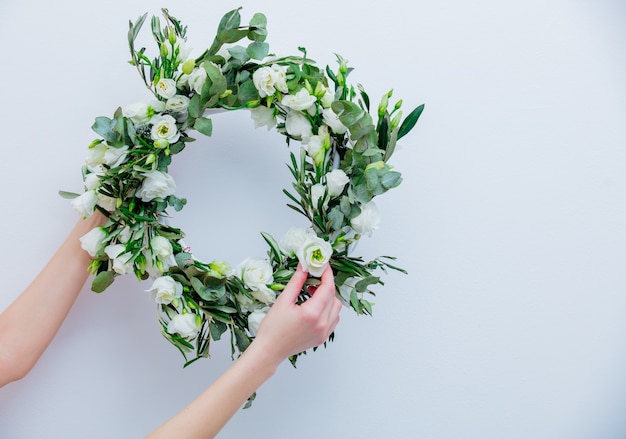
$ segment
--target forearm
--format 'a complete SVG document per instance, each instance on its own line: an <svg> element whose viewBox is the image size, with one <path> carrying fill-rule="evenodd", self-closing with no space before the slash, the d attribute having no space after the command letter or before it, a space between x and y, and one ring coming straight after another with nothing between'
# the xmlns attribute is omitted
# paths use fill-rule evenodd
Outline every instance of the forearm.
<svg viewBox="0 0 626 439"><path fill-rule="evenodd" d="M101 214L97 213L85 220L80 220L47 264L28 287L22 293L0 316L0 386L24 376L34 365L54 337L69 311L89 274L87 268L90 261L89 255L81 248L79 238L95 227L103 224L105 219Z"/></svg>
<svg viewBox="0 0 626 439"><path fill-rule="evenodd" d="M178 437L182 439L213 438L242 406L251 394L273 375L280 361L271 357L261 345L253 342L241 357L215 382L189 405L171 419L147 436L150 439Z"/></svg>

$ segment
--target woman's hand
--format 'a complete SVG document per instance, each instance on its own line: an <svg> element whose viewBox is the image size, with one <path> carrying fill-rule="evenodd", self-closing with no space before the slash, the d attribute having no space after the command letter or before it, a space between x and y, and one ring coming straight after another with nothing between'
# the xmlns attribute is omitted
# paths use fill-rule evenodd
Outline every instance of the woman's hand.
<svg viewBox="0 0 626 439"><path fill-rule="evenodd" d="M335 328L339 321L339 315L342 305L335 295L335 287L332 269L328 266L322 275L320 284L317 288L309 287L309 292L313 294L307 301L299 305L295 302L307 278L307 273L299 267L262 322L254 342L265 350L277 364L288 357L324 343Z"/></svg>

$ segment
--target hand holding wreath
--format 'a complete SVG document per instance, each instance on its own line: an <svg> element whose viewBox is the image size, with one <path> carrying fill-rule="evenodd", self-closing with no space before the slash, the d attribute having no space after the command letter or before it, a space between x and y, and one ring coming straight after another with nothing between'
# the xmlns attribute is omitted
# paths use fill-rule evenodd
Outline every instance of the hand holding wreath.
<svg viewBox="0 0 626 439"><path fill-rule="evenodd" d="M149 290L160 308L161 333L185 355L194 350L196 356L185 364L208 355L210 342L229 332L233 355L246 349L267 312L293 276L304 276L297 269L298 264L311 275L298 293L300 302L310 297L309 288L319 284L318 276L332 276L331 265L339 299L360 314L372 314L372 304L364 296L374 294L370 287L383 282L373 272L390 268L404 271L388 263L389 257L367 261L349 254L362 235L370 235L378 227L379 213L372 199L401 183L401 175L388 163L397 141L412 129L424 108L420 105L403 120L400 100L389 110L391 92L384 95L378 107L376 125L370 114L370 99L361 86L356 89L346 83L351 70L344 59L338 55L339 69L319 69L306 55L279 57L270 55L264 14L254 14L248 26L242 26L238 9L229 12L221 19L213 45L196 58L190 56L186 47L186 27L164 10L165 26L154 16L150 24L159 55L149 58L144 47L136 51L135 41L147 15L130 24L128 37L133 64L154 96L152 100L118 108L113 117L97 117L92 129L100 136L89 145L89 155L83 170L85 191L82 195L61 193L73 198L73 205L84 218L99 209L109 220L83 237L82 244L93 259L89 268L95 276L91 289L101 293L120 275L134 273L138 279L155 278ZM213 121L206 116L213 110L249 110L256 126L275 128L289 143L301 146L291 153L288 165L294 180L292 191L283 190L292 208L310 220L310 227L289 229L280 243L266 233L261 234L269 246L268 259L246 259L234 268L224 261L201 262L182 243L184 232L166 222L170 209L181 211L187 200L177 197L175 181L167 172L173 157L194 140L188 135L193 130L210 137ZM247 46L235 44L247 40Z"/></svg>

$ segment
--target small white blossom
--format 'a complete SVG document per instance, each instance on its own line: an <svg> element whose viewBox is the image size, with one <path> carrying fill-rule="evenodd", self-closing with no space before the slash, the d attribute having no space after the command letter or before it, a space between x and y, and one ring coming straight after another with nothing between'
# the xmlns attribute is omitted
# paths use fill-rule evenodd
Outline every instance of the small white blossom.
<svg viewBox="0 0 626 439"><path fill-rule="evenodd" d="M90 216L94 211L97 201L97 196L95 190L90 190L75 198L71 202L74 209L76 209L82 218L86 218Z"/></svg>
<svg viewBox="0 0 626 439"><path fill-rule="evenodd" d="M155 301L159 304L170 304L174 299L182 296L183 287L180 283L176 281L170 276L162 276L155 279L150 289L145 291L150 293Z"/></svg>
<svg viewBox="0 0 626 439"><path fill-rule="evenodd" d="M154 115L164 111L166 105L161 101L155 100L150 102L140 102L128 105L122 108L122 112L123 116L131 119L136 126L145 125Z"/></svg>
<svg viewBox="0 0 626 439"><path fill-rule="evenodd" d="M155 141L164 140L171 144L179 140L180 134L176 125L176 120L168 114L154 116L150 121L153 125L151 131L151 138Z"/></svg>
<svg viewBox="0 0 626 439"><path fill-rule="evenodd" d="M254 122L255 128L266 126L268 131L276 125L276 120L273 109L264 106L260 106L250 109L251 115Z"/></svg>
<svg viewBox="0 0 626 439"><path fill-rule="evenodd" d="M374 203L371 201L361 206L361 212L359 215L351 220L351 226L357 233L371 236L374 231L378 228L380 221L380 217L378 209Z"/></svg>
<svg viewBox="0 0 626 439"><path fill-rule="evenodd" d="M107 235L103 227L96 227L80 238L81 246L93 259L98 256L102 250L104 241Z"/></svg>
<svg viewBox="0 0 626 439"><path fill-rule="evenodd" d="M175 193L176 186L174 180L169 174L158 171L154 171L142 174L145 178L140 189L137 194L144 202L150 201L156 198L166 199L166 197Z"/></svg>
<svg viewBox="0 0 626 439"><path fill-rule="evenodd" d="M308 238L296 254L303 270L308 272L313 276L320 277L326 268L328 262L332 256L333 252L332 246L326 241L316 236L313 236Z"/></svg>
<svg viewBox="0 0 626 439"><path fill-rule="evenodd" d="M325 108L323 111L323 120L331 129L335 134L342 134L346 133L347 129L339 119L338 117L331 108Z"/></svg>
<svg viewBox="0 0 626 439"><path fill-rule="evenodd" d="M132 254L126 251L125 246L121 244L113 244L108 246L104 250L105 254L113 261L113 268L116 273L123 275L133 271L133 267Z"/></svg>
<svg viewBox="0 0 626 439"><path fill-rule="evenodd" d="M156 83L155 88L157 94L162 97L166 99L172 98L176 93L176 82L172 79L166 78L162 78Z"/></svg>
<svg viewBox="0 0 626 439"><path fill-rule="evenodd" d="M312 136L312 128L311 124L306 116L302 113L298 111L290 111L287 115L285 122L285 128L288 134L293 137L297 139L306 139Z"/></svg>
<svg viewBox="0 0 626 439"><path fill-rule="evenodd" d="M294 95L285 95L282 100L281 103L285 106L294 110L303 111L307 110L316 103L317 99L313 96L310 95L308 91L304 87Z"/></svg>
<svg viewBox="0 0 626 439"><path fill-rule="evenodd" d="M195 338L198 334L200 329L200 325L197 318L196 319L196 314L190 313L185 314L178 314L172 318L172 320L168 323L167 332L170 334L178 333L181 336L189 340Z"/></svg>
<svg viewBox="0 0 626 439"><path fill-rule="evenodd" d="M328 190L329 196L334 197L340 195L343 191L346 185L350 180L346 173L341 169L334 169L325 175L326 179L326 183Z"/></svg>

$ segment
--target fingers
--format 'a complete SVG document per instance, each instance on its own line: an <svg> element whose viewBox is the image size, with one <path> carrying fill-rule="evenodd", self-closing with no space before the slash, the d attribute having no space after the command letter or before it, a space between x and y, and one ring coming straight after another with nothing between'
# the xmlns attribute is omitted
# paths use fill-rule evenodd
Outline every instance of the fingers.
<svg viewBox="0 0 626 439"><path fill-rule="evenodd" d="M291 303L295 303L298 296L308 276L308 273L302 270L302 269L299 263L295 272L285 288L279 296L277 300L286 301Z"/></svg>

